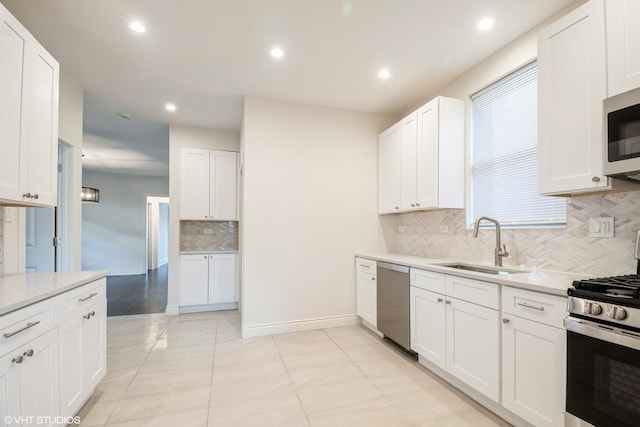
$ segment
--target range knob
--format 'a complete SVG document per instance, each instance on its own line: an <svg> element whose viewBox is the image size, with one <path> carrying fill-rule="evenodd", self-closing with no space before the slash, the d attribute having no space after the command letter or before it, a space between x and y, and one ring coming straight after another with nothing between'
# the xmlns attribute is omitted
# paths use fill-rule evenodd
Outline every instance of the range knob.
<svg viewBox="0 0 640 427"><path fill-rule="evenodd" d="M602 306L596 303L592 302L586 302L583 308L583 314L590 315L600 315L602 312Z"/></svg>
<svg viewBox="0 0 640 427"><path fill-rule="evenodd" d="M606 313L608 317L614 320L623 320L627 317L627 313L625 309L620 307L610 305L608 308Z"/></svg>

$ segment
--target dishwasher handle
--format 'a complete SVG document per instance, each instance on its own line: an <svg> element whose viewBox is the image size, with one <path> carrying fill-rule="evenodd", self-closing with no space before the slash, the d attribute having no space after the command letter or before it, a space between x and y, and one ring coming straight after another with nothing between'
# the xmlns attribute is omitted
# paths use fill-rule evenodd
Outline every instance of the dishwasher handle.
<svg viewBox="0 0 640 427"><path fill-rule="evenodd" d="M402 273L404 273L408 274L409 272L409 267L407 266L394 264L383 262L378 261L377 263L377 267Z"/></svg>

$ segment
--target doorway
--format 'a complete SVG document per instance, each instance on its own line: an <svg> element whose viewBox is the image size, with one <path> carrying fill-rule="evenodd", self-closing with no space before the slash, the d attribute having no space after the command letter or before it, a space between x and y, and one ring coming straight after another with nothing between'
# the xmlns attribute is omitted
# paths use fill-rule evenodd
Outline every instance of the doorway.
<svg viewBox="0 0 640 427"><path fill-rule="evenodd" d="M72 209L73 199L72 180L73 148L60 142L58 146L57 201L57 207L25 208L25 272L29 273L36 272L48 272L71 271L73 265L71 243L67 248L62 246L63 239L68 242L72 242L70 216L64 214Z"/></svg>

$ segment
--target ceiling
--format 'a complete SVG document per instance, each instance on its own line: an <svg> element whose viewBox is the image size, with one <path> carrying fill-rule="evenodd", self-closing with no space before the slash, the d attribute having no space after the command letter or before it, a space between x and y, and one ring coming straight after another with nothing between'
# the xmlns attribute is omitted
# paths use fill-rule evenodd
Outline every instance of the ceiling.
<svg viewBox="0 0 640 427"><path fill-rule="evenodd" d="M131 138L119 126L140 133L143 127L132 124L137 120L151 127L151 136L160 129L152 125L172 123L238 131L241 125L243 96L254 96L375 113L399 114L424 101L438 89L561 9L571 4L573 0L182 0L111 0L105 1L69 0L0 0L60 62L62 72L70 72L87 91L85 131L97 137L85 140L87 151L112 137L128 143ZM476 23L487 15L495 19L495 27L479 33ZM148 30L143 34L133 33L128 26L132 18L143 22ZM274 44L284 48L285 57L275 60L269 53ZM391 77L385 81L376 76L381 67L389 68ZM133 117L127 125L116 115L120 112L132 113ZM163 109L166 102L174 102L178 109L172 113ZM147 154L149 165L155 166L153 154Z"/></svg>

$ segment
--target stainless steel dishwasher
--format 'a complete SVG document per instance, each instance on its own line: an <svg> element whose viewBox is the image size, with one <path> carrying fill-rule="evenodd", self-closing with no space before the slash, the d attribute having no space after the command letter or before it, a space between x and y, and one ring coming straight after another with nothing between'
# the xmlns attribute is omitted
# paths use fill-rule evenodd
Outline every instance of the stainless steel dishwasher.
<svg viewBox="0 0 640 427"><path fill-rule="evenodd" d="M377 261L377 328L385 336L406 349L410 351L409 311L410 303L409 289L410 284L409 277L409 267Z"/></svg>

